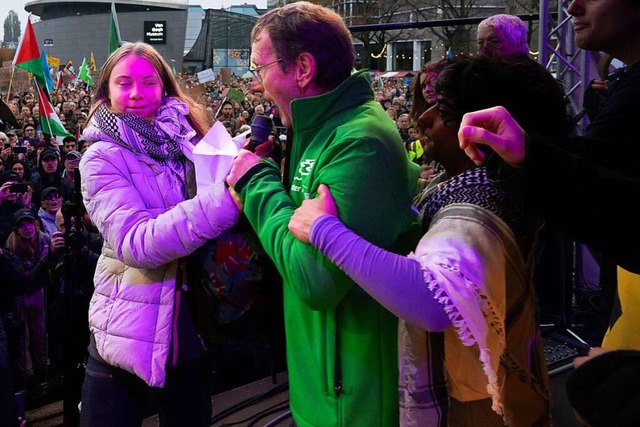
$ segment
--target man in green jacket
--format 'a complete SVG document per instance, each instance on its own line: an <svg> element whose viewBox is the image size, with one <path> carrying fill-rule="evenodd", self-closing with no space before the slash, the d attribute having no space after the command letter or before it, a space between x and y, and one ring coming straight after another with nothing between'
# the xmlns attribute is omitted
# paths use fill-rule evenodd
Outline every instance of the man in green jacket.
<svg viewBox="0 0 640 427"><path fill-rule="evenodd" d="M259 19L252 33L252 89L277 105L284 125L290 129L283 184L279 168L272 162L246 150L240 152L227 179L267 252L278 268L284 280L284 302L291 409L296 425L300 427L343 426L389 426L398 424L397 369L397 319L365 293L314 248L297 240L288 230L289 219L305 199L315 196L320 183L330 185L342 219L362 236L385 248L390 248L412 221L411 198L416 186L418 171L409 161L396 127L374 99L369 72L352 73L355 56L350 34L339 15L326 8L306 2L297 2L270 11Z"/></svg>

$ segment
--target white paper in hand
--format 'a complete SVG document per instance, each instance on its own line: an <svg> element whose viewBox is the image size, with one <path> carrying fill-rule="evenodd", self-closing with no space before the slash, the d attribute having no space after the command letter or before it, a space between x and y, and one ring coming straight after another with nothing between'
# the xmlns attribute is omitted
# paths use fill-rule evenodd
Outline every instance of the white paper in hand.
<svg viewBox="0 0 640 427"><path fill-rule="evenodd" d="M233 161L239 150L244 144L249 131L232 138L224 126L217 120L209 131L195 146L193 150L193 159L196 177L197 192L200 193L224 183L225 180L231 168Z"/></svg>

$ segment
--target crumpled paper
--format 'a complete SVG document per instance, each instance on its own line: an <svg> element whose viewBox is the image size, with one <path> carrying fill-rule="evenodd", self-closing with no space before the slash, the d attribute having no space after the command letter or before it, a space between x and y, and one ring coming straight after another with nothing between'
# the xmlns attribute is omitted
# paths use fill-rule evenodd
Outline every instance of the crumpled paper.
<svg viewBox="0 0 640 427"><path fill-rule="evenodd" d="M239 150L243 147L250 132L250 130L232 138L221 122L216 121L212 127L207 133L195 146L192 153L195 170L197 191L199 193L219 186L219 184L224 183L226 178L230 171L234 159L237 155Z"/></svg>

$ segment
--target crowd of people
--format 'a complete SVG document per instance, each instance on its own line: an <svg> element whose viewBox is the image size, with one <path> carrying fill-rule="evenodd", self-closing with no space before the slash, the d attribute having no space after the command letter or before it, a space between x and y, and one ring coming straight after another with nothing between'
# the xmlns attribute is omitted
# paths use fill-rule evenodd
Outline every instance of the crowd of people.
<svg viewBox="0 0 640 427"><path fill-rule="evenodd" d="M70 135L56 139L42 133L33 90L4 99L11 113L0 136L0 359L0 424L18 425L13 391L26 389L28 396L57 375L64 383L64 424L88 426L141 425L153 398L163 425L210 425L215 352L224 352L213 332L248 311L247 288L228 292L225 309L211 308L209 290L223 288L236 273L227 261L243 252L246 267L256 258L275 272L286 351L291 415L296 426L374 425L552 426L549 382L539 326L536 287L538 239L542 224L592 246L616 265L620 305L601 348L578 360L567 389L580 421L589 426L634 425L640 420L637 385L632 387L640 346L633 324L639 309L625 304L636 295L640 268L636 209L627 203L638 186L633 144L625 139L638 105L635 95L640 46L630 35L639 32L640 10L635 0L604 0L600 3L573 0L568 10L574 18L578 47L607 53L628 65L612 85L596 81L603 103L584 136L573 137L562 88L542 66L528 57L527 26L516 16L497 14L479 23L477 55L427 62L409 84L401 79L374 81L367 70L353 71L355 55L350 33L339 15L324 7L301 1L274 9L259 18L251 35L251 79L198 83L195 75L175 75L154 47L140 42L123 44L105 63L95 88L79 83L51 92L51 102ZM256 148L240 150L224 181L196 186L195 146L216 120L234 137L247 131L256 115L268 115L274 123L274 134ZM593 399L614 388L611 379L624 385L627 395L617 397L614 411ZM228 249L240 238L245 245L231 256ZM242 306L231 294L245 293Z"/></svg>

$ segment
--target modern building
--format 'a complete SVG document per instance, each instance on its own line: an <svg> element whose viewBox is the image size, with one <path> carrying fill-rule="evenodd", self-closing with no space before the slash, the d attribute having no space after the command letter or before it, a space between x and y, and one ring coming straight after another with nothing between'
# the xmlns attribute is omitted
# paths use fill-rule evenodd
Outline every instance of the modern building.
<svg viewBox="0 0 640 427"><path fill-rule="evenodd" d="M204 11L205 15L201 22L201 28L194 43L184 57L184 67L191 72L212 68L215 74L222 68L229 68L231 73L238 76L243 75L248 70L250 63L251 31L260 14L264 12L251 5L246 5L239 6L233 6L227 9L209 9ZM192 16L199 17L190 11L188 28L193 28Z"/></svg>
<svg viewBox="0 0 640 427"><path fill-rule="evenodd" d="M72 59L76 69L84 58L88 58L93 53L98 69L105 62L108 55L108 48L111 2L103 0L36 0L26 3L25 10L39 17L39 21L33 24L35 34L49 56L59 59L63 64ZM179 70L182 64L189 5L187 0L118 0L115 4L122 41L145 41L153 45L167 61L172 63Z"/></svg>

